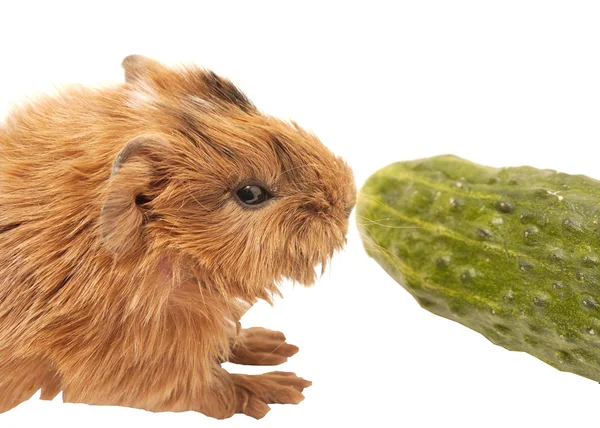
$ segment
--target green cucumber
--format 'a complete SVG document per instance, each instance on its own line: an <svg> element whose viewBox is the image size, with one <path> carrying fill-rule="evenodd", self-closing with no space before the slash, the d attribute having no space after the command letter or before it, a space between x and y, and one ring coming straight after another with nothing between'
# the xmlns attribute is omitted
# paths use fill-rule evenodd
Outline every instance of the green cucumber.
<svg viewBox="0 0 600 428"><path fill-rule="evenodd" d="M427 310L460 323L482 334L492 342L513 351L524 351L559 369L600 381L600 182L589 177L527 167L493 168L479 165L454 156L445 155L431 158L392 164L375 173L366 181L359 195L356 218L366 251Z"/></svg>

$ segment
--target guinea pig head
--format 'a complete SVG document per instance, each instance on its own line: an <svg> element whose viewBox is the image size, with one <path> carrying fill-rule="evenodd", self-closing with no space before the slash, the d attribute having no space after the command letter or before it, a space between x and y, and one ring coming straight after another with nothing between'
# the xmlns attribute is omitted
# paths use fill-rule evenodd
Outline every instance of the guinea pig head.
<svg viewBox="0 0 600 428"><path fill-rule="evenodd" d="M356 189L352 172L348 165L322 144L317 137L292 122L285 122L262 113L229 81L209 71L191 66L172 69L145 57L135 56L125 58L126 82L124 89L124 104L130 115L139 121L139 134L125 142L114 160L101 218L105 246L118 254L164 253L190 261L187 266L209 287L214 286L226 293L249 295L274 286L285 278L307 285L315 281L319 264L324 268L333 254L345 244L349 216L356 200Z"/></svg>

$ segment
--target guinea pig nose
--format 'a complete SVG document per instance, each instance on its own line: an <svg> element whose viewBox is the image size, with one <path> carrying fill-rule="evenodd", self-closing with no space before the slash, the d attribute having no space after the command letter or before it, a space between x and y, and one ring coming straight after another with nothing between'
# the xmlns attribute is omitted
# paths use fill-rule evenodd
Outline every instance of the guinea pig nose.
<svg viewBox="0 0 600 428"><path fill-rule="evenodd" d="M348 205L345 209L346 217L349 218L354 207L354 204L350 205Z"/></svg>

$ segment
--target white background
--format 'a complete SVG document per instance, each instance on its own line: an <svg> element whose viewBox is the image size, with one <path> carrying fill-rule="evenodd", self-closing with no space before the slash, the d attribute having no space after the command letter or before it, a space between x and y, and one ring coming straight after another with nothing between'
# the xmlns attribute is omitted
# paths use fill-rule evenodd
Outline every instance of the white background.
<svg viewBox="0 0 600 428"><path fill-rule="evenodd" d="M352 164L359 186L369 174L391 162L450 152L490 166L530 165L599 177L600 105L600 11L598 2L515 1L309 2L213 2L81 2L68 5L55 2L2 2L0 8L0 113L5 114L11 102L64 83L112 84L122 79L121 58L138 52L171 64L190 60L231 78L267 113L294 120L317 133L324 143ZM242 415L220 422L195 413L157 414L130 409L42 402L34 399L0 416L0 426L92 427L159 426L195 427L286 426L342 426L355 423L378 427L595 426L600 395L600 384L556 370L527 355L506 351L466 328L426 312L367 256L353 227L346 251L337 256L330 272L312 289L284 288L284 298L273 307L258 305L244 319L245 324L281 329L302 351L282 367L314 381L300 406L277 406L259 423Z"/></svg>

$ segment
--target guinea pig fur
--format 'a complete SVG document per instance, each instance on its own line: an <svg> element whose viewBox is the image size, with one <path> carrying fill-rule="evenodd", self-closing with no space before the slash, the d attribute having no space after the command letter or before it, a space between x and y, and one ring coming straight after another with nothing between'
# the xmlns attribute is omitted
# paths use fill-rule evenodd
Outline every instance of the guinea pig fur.
<svg viewBox="0 0 600 428"><path fill-rule="evenodd" d="M329 151L315 136L296 125L263 114L230 81L193 65L173 68L136 54L124 59L125 83L107 89L71 87L54 96L45 96L13 110L0 130L0 411L11 409L41 389L41 399L52 399L62 390L64 402L126 406L154 411L196 411L220 419L240 412L256 418L264 417L272 403L299 403L309 382L291 373L273 372L257 375L230 374L220 366L224 361L252 365L277 365L298 351L281 333L259 328L241 329L239 319L257 299L271 300L284 278L309 286L316 278L315 268L326 263L345 243L349 216L357 196L353 175L346 163Z"/></svg>

